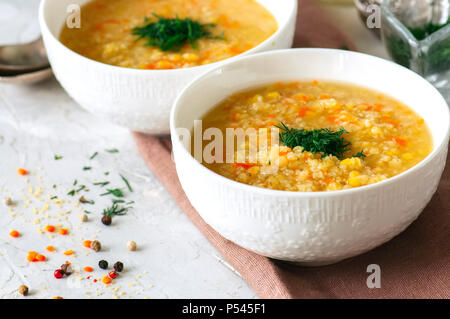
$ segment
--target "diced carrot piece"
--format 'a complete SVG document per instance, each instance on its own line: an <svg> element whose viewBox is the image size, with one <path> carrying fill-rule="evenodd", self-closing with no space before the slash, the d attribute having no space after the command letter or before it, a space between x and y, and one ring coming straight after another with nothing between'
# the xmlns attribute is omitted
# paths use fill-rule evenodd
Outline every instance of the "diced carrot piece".
<svg viewBox="0 0 450 319"><path fill-rule="evenodd" d="M12 237L16 238L20 236L20 234L17 230L13 230L9 233Z"/></svg>
<svg viewBox="0 0 450 319"><path fill-rule="evenodd" d="M256 165L257 164L241 163L234 163L233 166L236 167L242 167L246 169L250 168Z"/></svg>
<svg viewBox="0 0 450 319"><path fill-rule="evenodd" d="M33 251L29 251L28 253L27 260L31 262L37 261L36 260L37 252Z"/></svg>
<svg viewBox="0 0 450 319"><path fill-rule="evenodd" d="M51 246L47 246L46 249L46 250L50 252L54 252L55 250L55 248L54 247L50 245Z"/></svg>
<svg viewBox="0 0 450 319"><path fill-rule="evenodd" d="M46 257L44 255L40 254L39 253L36 257L36 260L39 261L45 261L46 259Z"/></svg>
<svg viewBox="0 0 450 319"><path fill-rule="evenodd" d="M18 169L18 174L23 175L27 175L28 173L29 172L25 169L21 168Z"/></svg>
<svg viewBox="0 0 450 319"><path fill-rule="evenodd" d="M307 107L303 107L299 109L297 117L304 117L309 110Z"/></svg>
<svg viewBox="0 0 450 319"><path fill-rule="evenodd" d="M86 268L85 266L83 270L86 272L92 272L94 269L91 267L87 266Z"/></svg>
<svg viewBox="0 0 450 319"><path fill-rule="evenodd" d="M90 248L91 246L92 241L88 240L87 240L83 242L82 245L87 248Z"/></svg>
<svg viewBox="0 0 450 319"><path fill-rule="evenodd" d="M68 256L73 254L73 250L67 250L69 251L65 251L64 254L65 255L67 255Z"/></svg>
<svg viewBox="0 0 450 319"><path fill-rule="evenodd" d="M335 116L328 116L327 119L329 122L335 123L337 119Z"/></svg>
<svg viewBox="0 0 450 319"><path fill-rule="evenodd" d="M55 226L51 225L47 225L45 228L45 230L47 230L49 232L54 232L55 230Z"/></svg>
<svg viewBox="0 0 450 319"><path fill-rule="evenodd" d="M105 275L104 277L103 275L102 282L106 284L110 284L112 280L109 276Z"/></svg>
<svg viewBox="0 0 450 319"><path fill-rule="evenodd" d="M68 230L66 228L62 228L58 230L59 234L63 235L67 235L68 234Z"/></svg>
<svg viewBox="0 0 450 319"><path fill-rule="evenodd" d="M402 146L406 146L408 142L407 140L399 138L395 137L397 138L394 138L394 139L398 144Z"/></svg>
<svg viewBox="0 0 450 319"><path fill-rule="evenodd" d="M296 100L307 101L309 100L309 97L303 94L299 93L300 94L296 94L294 97Z"/></svg>

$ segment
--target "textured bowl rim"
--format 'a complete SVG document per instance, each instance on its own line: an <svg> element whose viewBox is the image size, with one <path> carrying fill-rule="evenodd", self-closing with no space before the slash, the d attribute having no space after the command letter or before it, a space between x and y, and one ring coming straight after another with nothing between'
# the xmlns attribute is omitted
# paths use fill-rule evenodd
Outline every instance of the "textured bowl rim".
<svg viewBox="0 0 450 319"><path fill-rule="evenodd" d="M446 101L435 87L418 74L406 68L391 61L367 54L353 51L335 49L317 48L298 48L292 49L275 50L256 54L249 56L241 57L237 60L215 68L197 77L186 86L178 96L171 111L170 118L171 141L176 144L187 157L190 165L195 165L206 174L210 175L217 183L223 184L227 184L231 187L238 188L245 192L255 193L268 196L279 196L304 198L319 197L331 197L368 192L375 190L389 184L392 184L402 179L428 164L431 161L438 155L442 148L448 147L450 135L450 110ZM290 191L276 190L249 185L232 180L216 173L198 162L184 147L176 136L175 119L178 113L179 105L185 94L193 85L214 73L216 73L221 67L225 67L263 56L278 55L288 52L314 52L318 53L323 52L335 52L335 53L361 56L388 64L394 69L410 72L410 75L421 81L426 86L430 87L439 97L443 103L441 105L447 105L446 110L448 120L447 131L444 137L437 144L433 145L433 149L427 157L414 166L399 174L382 181L376 183L354 188L342 190L310 192ZM430 127L429 123L426 124Z"/></svg>
<svg viewBox="0 0 450 319"><path fill-rule="evenodd" d="M148 73L170 73L181 72L189 70L193 70L203 71L209 68L214 67L227 62L236 60L240 58L254 54L255 51L259 51L261 47L270 45L269 43L278 38L286 32L289 25L292 21L296 19L298 10L298 0L289 0L291 5L285 10L291 10L289 17L284 21L282 21L282 26L277 19L279 25L277 31L268 38L253 48L242 53L224 60L217 61L209 64L185 68L172 69L154 70L141 69L122 67L101 62L88 58L72 50L63 44L61 42L50 30L47 23L47 20L44 15L44 10L49 0L41 0L39 7L39 20L41 29L41 33L45 31L58 46L63 49L66 53L85 61L85 62L94 64L101 67L110 68L114 70L125 72ZM273 15L272 11L265 7L269 12Z"/></svg>

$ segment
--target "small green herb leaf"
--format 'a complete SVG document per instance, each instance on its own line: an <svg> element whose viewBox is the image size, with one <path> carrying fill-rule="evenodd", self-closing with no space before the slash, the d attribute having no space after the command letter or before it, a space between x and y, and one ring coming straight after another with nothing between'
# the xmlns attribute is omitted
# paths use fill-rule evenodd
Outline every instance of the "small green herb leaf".
<svg viewBox="0 0 450 319"><path fill-rule="evenodd" d="M128 181L125 177L120 174L120 176L126 185L129 191L132 192L133 192L133 190Z"/></svg>
<svg viewBox="0 0 450 319"><path fill-rule="evenodd" d="M124 197L123 193L121 189L115 188L117 189L107 189L107 192L100 195L100 196L111 195L115 196L116 197L120 197L118 198Z"/></svg>
<svg viewBox="0 0 450 319"><path fill-rule="evenodd" d="M94 159L98 154L98 152L95 152L90 158L90 160Z"/></svg>

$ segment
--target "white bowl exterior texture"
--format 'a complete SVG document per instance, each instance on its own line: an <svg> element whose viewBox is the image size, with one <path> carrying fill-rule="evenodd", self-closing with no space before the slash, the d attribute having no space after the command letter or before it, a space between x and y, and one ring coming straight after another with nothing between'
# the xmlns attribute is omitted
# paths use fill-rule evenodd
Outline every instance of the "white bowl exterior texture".
<svg viewBox="0 0 450 319"><path fill-rule="evenodd" d="M311 266L330 264L367 251L393 238L414 221L430 200L436 190L445 165L449 135L449 111L446 102L431 85L415 73L388 61L362 54L344 51L323 49L296 49L264 53L245 58L212 71L196 80L182 93L172 111L171 124L174 157L180 181L190 201L205 221L226 238L247 249L268 257ZM431 129L434 142L434 150L425 160L406 172L380 183L354 189L330 192L287 192L264 189L237 183L216 174L199 164L184 147L175 133L176 128L192 128L194 119L201 119L204 114L226 97L238 91L269 83L301 79L308 80L316 79L347 82L375 89L403 101L423 117Z"/></svg>
<svg viewBox="0 0 450 319"><path fill-rule="evenodd" d="M72 4L84 5L88 0L43 0L40 7L39 20L44 42L53 71L57 79L72 98L84 108L92 113L135 131L152 134L168 134L170 110L177 96L186 85L199 75L231 60L238 59L236 57L208 65L191 68L171 70L142 70L117 67L97 62L86 58L72 51L59 42L58 37L67 17L67 7ZM243 56L258 52L291 47L295 29L297 6L297 0L285 0L281 1L265 0L256 0L270 10L279 23L279 29L274 35L256 47L240 55Z"/></svg>

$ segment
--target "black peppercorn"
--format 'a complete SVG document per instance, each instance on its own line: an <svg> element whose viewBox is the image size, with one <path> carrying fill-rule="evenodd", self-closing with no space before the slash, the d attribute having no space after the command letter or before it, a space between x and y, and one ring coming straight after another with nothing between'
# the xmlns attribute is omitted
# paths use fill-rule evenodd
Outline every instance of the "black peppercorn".
<svg viewBox="0 0 450 319"><path fill-rule="evenodd" d="M72 274L73 270L71 264L68 262L64 263L66 264L61 265L60 271L61 269L62 273L68 276L70 276Z"/></svg>
<svg viewBox="0 0 450 319"><path fill-rule="evenodd" d="M99 267L102 269L107 269L108 267L108 262L104 260L100 260L102 261L99 261Z"/></svg>
<svg viewBox="0 0 450 319"><path fill-rule="evenodd" d="M103 224L109 226L107 225L111 225L112 221L111 217L108 215L104 215L101 220Z"/></svg>
<svg viewBox="0 0 450 319"><path fill-rule="evenodd" d="M114 268L117 272L121 272L123 270L123 266L124 267L122 262L119 261L115 263L113 267L114 267Z"/></svg>

